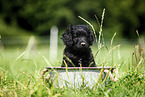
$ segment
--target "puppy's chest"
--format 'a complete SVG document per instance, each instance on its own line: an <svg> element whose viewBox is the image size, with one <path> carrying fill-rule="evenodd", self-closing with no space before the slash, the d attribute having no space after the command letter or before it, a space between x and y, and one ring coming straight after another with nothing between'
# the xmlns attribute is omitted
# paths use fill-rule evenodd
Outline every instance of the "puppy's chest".
<svg viewBox="0 0 145 97"><path fill-rule="evenodd" d="M88 55L74 55L74 59L76 60L80 60L78 61L83 62L88 61L90 56Z"/></svg>
<svg viewBox="0 0 145 97"><path fill-rule="evenodd" d="M74 58L73 62L76 66L80 66L80 63L84 68L84 66L88 66L89 64L89 57L85 56L76 56L78 57Z"/></svg>
<svg viewBox="0 0 145 97"><path fill-rule="evenodd" d="M82 53L76 52L72 52L71 50L69 51L65 50L64 54L73 61L77 61L78 60L82 62L89 61L91 56L91 53L89 52Z"/></svg>

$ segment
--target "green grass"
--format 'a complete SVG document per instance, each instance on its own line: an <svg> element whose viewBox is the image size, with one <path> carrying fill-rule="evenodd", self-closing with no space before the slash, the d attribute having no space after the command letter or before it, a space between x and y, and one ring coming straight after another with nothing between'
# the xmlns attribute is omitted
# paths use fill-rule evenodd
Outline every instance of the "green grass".
<svg viewBox="0 0 145 97"><path fill-rule="evenodd" d="M105 58L105 66L112 66L112 57L113 59L113 63L116 68L119 68L119 80L116 82L112 82L108 85L101 85L98 87L91 89L89 87L85 87L80 89L76 89L70 88L65 89L61 87L56 88L52 87L49 87L49 84L44 82L40 77L41 75L42 70L50 64L53 66L58 67L61 65L63 49L65 47L59 47L58 50L58 59L52 62L49 58L49 47L47 46L37 48L37 50L28 54L30 55L26 57L24 53L25 49L19 48L12 48L4 49L6 50L0 52L0 95L1 97L6 96L12 96L10 97L19 96L17 97L32 96L36 97L41 96L52 96L56 97L58 96L67 97L68 95L73 97L75 96L79 97L100 96L131 96L129 97L136 96L145 96L145 88L144 90L145 84L145 71L144 60L139 64L139 60L136 65L136 67L138 63L140 67L136 68L132 63L132 54L134 50L134 46L132 45L126 45L124 46L120 46L120 49L116 48L113 52L113 58L112 56L112 52L109 54L107 54L111 47L107 50L106 48L102 48L95 59L96 62L98 66L102 66L103 61ZM97 46L92 47L93 51L94 55L95 55L97 51Z"/></svg>
<svg viewBox="0 0 145 97"><path fill-rule="evenodd" d="M105 10L105 8L103 11L101 23L100 24L98 19L97 21L100 29L99 34L99 39L95 39L97 40L97 44L92 47L93 52L97 66L113 66L118 69L119 74L118 75L118 79L115 83L110 81L110 83L106 85L102 84L100 80L99 82L100 84L93 88L85 87L87 86L80 88L71 88L55 87L54 83L51 87L50 84L45 82L40 76L43 69L50 66L55 67L60 67L61 65L63 53L64 46L60 45L58 47L58 58L55 60L51 60L49 54L49 47L47 44L46 46L38 45L35 50L25 49L26 45L22 47L10 47L0 51L0 97L28 97L30 96L35 97L59 97L57 96L64 97L105 97L103 96L110 97L108 96L115 97L120 97L124 96L135 97L141 97L145 96L145 70L144 55L144 51L140 57L138 51L135 47L135 45L131 44L123 43L120 40L119 43L114 43L117 42L114 38L116 34L117 33L114 34L112 39L105 44L104 45L104 41L102 33L102 28ZM93 26L87 21L83 18L81 17L84 21L88 23L92 28L93 29ZM32 44L26 47L31 48ZM94 31L95 34L95 29Z"/></svg>

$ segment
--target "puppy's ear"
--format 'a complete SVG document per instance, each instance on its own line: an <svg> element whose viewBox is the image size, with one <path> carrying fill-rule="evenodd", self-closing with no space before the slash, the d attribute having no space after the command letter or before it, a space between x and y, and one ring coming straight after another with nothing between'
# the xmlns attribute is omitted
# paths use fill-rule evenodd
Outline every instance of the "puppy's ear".
<svg viewBox="0 0 145 97"><path fill-rule="evenodd" d="M90 45L93 45L94 40L95 40L93 32L90 30L89 41Z"/></svg>
<svg viewBox="0 0 145 97"><path fill-rule="evenodd" d="M95 40L93 32L91 31L89 26L87 24L86 26L87 30L89 34L88 38L90 46L93 45L94 40Z"/></svg>
<svg viewBox="0 0 145 97"><path fill-rule="evenodd" d="M69 47L71 47L73 43L72 38L72 33L71 35L72 31L72 27L73 26L69 25L66 30L62 35L62 39L65 45Z"/></svg>

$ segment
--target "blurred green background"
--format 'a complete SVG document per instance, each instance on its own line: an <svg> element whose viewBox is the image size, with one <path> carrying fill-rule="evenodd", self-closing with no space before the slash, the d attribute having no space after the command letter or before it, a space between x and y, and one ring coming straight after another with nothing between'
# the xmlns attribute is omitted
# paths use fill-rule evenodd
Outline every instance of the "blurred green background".
<svg viewBox="0 0 145 97"><path fill-rule="evenodd" d="M77 0L79 1L71 0L19 0L0 0L0 34L4 36L11 36L26 35L33 34L41 36L50 34L50 29L53 25L58 26L60 35L68 25L69 24L75 25L78 24L85 24L83 21L78 18L78 16L81 16L87 20L94 25L97 33L99 29L97 22L94 16L96 14L100 22L101 18L102 12L104 8L106 9L105 14L105 18L103 26L103 31L104 37L112 37L113 33L117 31L117 37L120 38L126 38L133 39L137 37L136 32L134 31L138 30L141 35L145 34L145 0L92 0Z"/></svg>
<svg viewBox="0 0 145 97"><path fill-rule="evenodd" d="M122 95L126 94L127 96L132 95L144 95L144 90L142 85L140 84L145 83L141 80L141 76L143 80L145 72L141 72L144 70L144 62L145 53L144 42L144 38L142 38L145 34L145 0L0 0L0 83L0 97L6 96L11 95L9 96L26 95L23 97L35 95L40 97L46 95L50 90L49 94L53 95L55 90L57 91L55 96L64 95L72 94L78 96L77 94L88 96L91 94L92 97L96 94L102 96L103 91L104 95L114 94L112 95L118 94ZM60 67L62 63L63 52L64 46L61 39L61 35L69 24L75 25L82 24L88 24L82 20L78 16L83 17L93 25L96 31L97 37L98 39L99 26L95 16L96 15L100 23L101 22L102 12L105 7L105 15L103 23L103 32L102 30L103 37L101 37L101 43L97 42L91 47L93 52L94 57L96 64L98 67L103 65L108 66L114 65L115 68L119 68L119 75L120 79L123 75L127 71L130 77L125 77L118 83L112 86L107 88L103 88L104 86L100 88L94 89L91 91L86 88L79 90L73 89L66 90L61 87L54 89L52 88L48 89L42 82L40 78L41 73L44 68L52 66L55 67ZM51 27L55 27L53 26L58 26L58 40L57 49L51 49L50 44L50 33ZM131 76L128 71L134 71L134 67L138 72L136 78L136 73L131 73ZM54 50L57 54L56 59L53 59L54 54L49 54ZM136 33L137 29L141 37L139 39ZM116 31L116 36L112 38L114 34ZM138 39L141 40L139 45ZM124 82L124 78L128 80ZM134 84L132 86L132 79L133 81ZM128 83L130 84L128 87Z"/></svg>
<svg viewBox="0 0 145 97"><path fill-rule="evenodd" d="M29 38L31 35L35 36L35 40L38 45L37 44L37 47L41 47L44 43L45 45L41 48L49 49L49 42L50 30L52 26L57 26L59 30L58 35L59 35L58 40L58 45L63 51L64 46L62 43L61 39L61 35L69 24L75 25L80 24L88 24L81 19L77 16L81 16L91 23L94 27L96 31L97 37L99 30L99 26L95 17L95 15L96 15L100 23L101 21L102 14L104 7L105 9L105 15L103 25L103 32L102 32L104 39L107 43L111 43L109 42L116 31L116 35L114 41L117 44L121 44L136 43L138 39L136 32L137 29L141 37L145 35L145 0L90 0L77 0L79 1L71 0L0 0L0 36L1 34L0 45L1 49L5 48L5 49L9 48L10 49L15 48L18 46L25 49L28 45ZM39 46L40 43L41 46Z"/></svg>

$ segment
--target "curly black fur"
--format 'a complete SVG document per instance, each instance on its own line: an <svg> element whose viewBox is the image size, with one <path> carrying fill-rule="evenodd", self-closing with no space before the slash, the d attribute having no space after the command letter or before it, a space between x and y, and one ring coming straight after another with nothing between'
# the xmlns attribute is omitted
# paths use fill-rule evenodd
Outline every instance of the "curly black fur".
<svg viewBox="0 0 145 97"><path fill-rule="evenodd" d="M94 36L88 25L69 25L65 32L62 35L62 39L64 43L66 46L64 50L64 54L62 67L65 67L64 59L68 67L73 67L73 66L77 67L81 67L80 66L81 63L82 67L86 67L91 66L89 67L94 67L96 66L93 55L92 54L91 48L89 47L93 44L94 38Z"/></svg>

